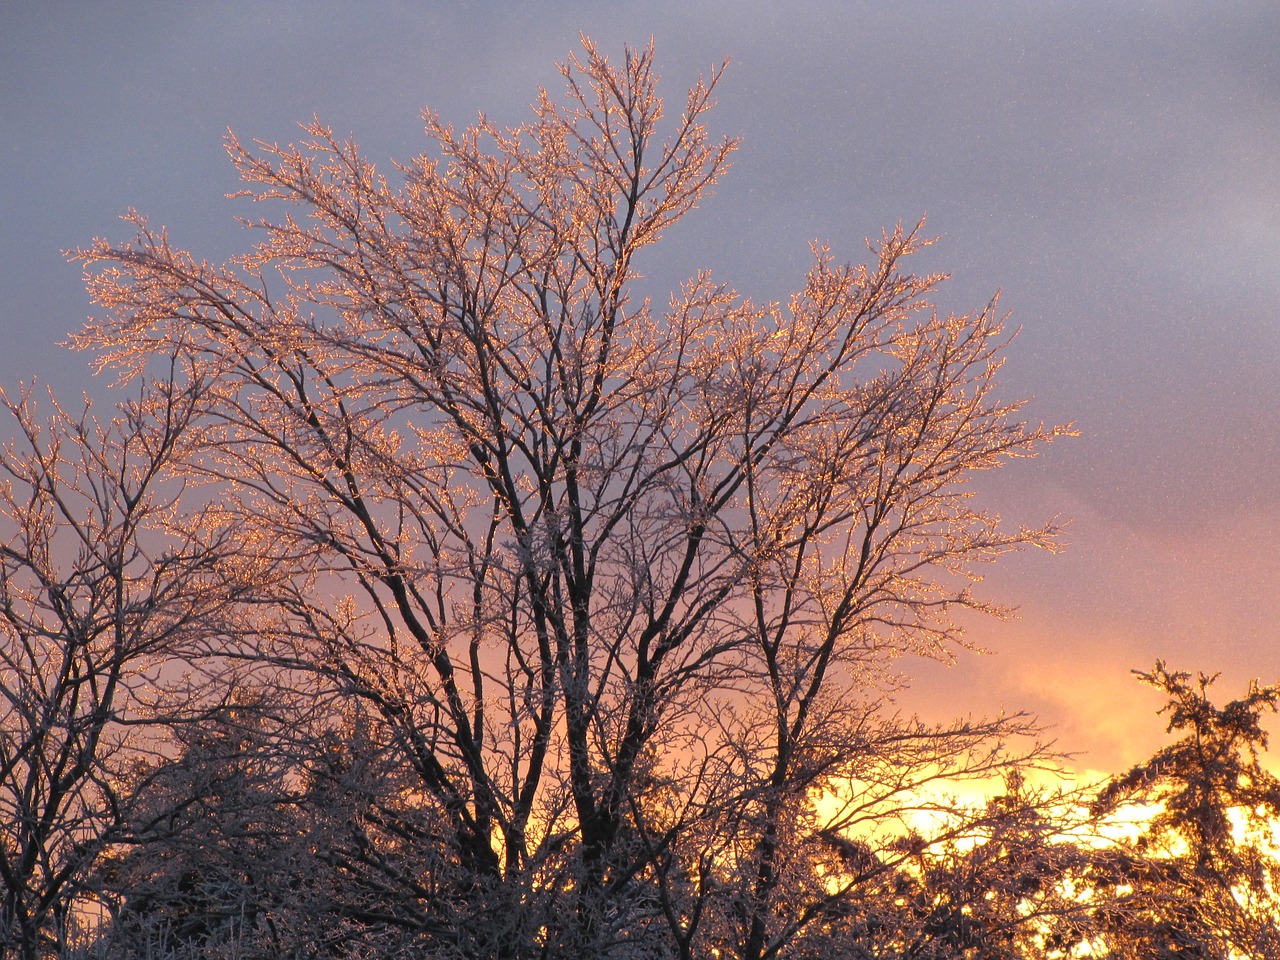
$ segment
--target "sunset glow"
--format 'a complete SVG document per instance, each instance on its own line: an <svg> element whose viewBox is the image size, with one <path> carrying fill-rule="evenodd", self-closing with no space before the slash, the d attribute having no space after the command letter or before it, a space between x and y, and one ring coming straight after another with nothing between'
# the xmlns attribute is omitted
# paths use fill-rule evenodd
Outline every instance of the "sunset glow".
<svg viewBox="0 0 1280 960"><path fill-rule="evenodd" d="M0 286L0 955L32 960L309 956L783 960L812 957L1144 960L1163 955L1280 958L1280 784L1266 734L1280 731L1280 323L1280 90L1273 65L1280 7L1252 0L1225 9L1116 5L762 3L545 9L492 3L279 11L234 0L223 7L124 7L105 19L68 4L15 6L0 34L3 205Z"/></svg>

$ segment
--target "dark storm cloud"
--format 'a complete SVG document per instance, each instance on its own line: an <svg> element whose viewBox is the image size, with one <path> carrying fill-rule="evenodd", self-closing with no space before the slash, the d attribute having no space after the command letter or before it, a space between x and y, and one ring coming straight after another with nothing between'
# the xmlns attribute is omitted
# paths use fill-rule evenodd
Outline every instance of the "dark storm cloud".
<svg viewBox="0 0 1280 960"><path fill-rule="evenodd" d="M580 30L614 52L654 37L670 111L694 77L731 56L714 123L745 142L718 194L645 262L659 292L703 265L756 299L784 299L803 275L812 239L828 240L839 257L862 257L862 238L925 213L941 241L920 257L920 269L954 273L938 297L944 310L978 309L999 287L1022 332L1003 378L1011 395L1036 395L1030 416L1078 423L1083 436L997 477L986 488L1007 514L1030 523L1057 512L1076 515L1075 548L1060 558L1007 563L990 588L1025 609L1022 624L978 636L1005 656L964 668L1012 707L1021 695L1059 719L1070 713L1028 678L1044 675L1046 642L1066 660L1143 667L1162 652L1179 665L1275 676L1280 658L1257 618L1277 596L1274 539L1255 534L1279 527L1280 428L1280 177L1280 72L1273 67L1280 8L1269 3L760 3L302 4L118 4L17 4L7 15L0 51L4 237L0 238L0 375L6 384L38 372L72 392L82 383L83 360L53 347L88 311L78 274L57 252L103 234L123 239L116 216L135 205L200 255L223 258L244 244L223 195L237 186L220 144L228 125L243 137L288 140L311 114L354 136L383 168L422 149L418 110L426 104L459 125L483 110L501 124L523 120L538 84L559 87L553 63L575 50Z"/></svg>

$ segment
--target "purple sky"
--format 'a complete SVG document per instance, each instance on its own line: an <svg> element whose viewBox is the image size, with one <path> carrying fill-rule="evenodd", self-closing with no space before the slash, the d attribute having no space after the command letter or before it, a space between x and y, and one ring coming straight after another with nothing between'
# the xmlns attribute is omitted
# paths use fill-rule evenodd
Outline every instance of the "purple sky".
<svg viewBox="0 0 1280 960"><path fill-rule="evenodd" d="M1032 523L1059 514L1073 518L1066 553L1014 556L988 577L989 596L1022 608L1013 624L976 623L972 639L996 653L944 671L925 666L909 704L933 714L1027 708L1055 724L1059 742L1099 769L1135 762L1161 739L1156 701L1127 675L1162 656L1173 667L1223 672L1221 695L1234 694L1248 678L1280 679L1280 75L1280 4L1257 2L948 2L684 3L10 3L0 19L0 337L0 383L39 376L66 394L105 387L87 380L85 360L56 346L89 312L79 273L58 252L101 235L126 239L117 215L135 206L197 255L219 260L245 246L225 194L238 186L221 144L228 125L245 139L293 140L296 121L317 114L381 164L421 152L420 108L426 104L461 126L482 110L500 124L525 120L538 83L558 89L555 66L587 32L611 53L653 38L669 103L710 66L731 57L713 126L746 141L718 194L665 240L649 272L667 285L703 266L756 299L783 299L801 281L811 239L829 240L838 257L860 258L865 236L925 213L941 240L916 267L954 274L937 299L943 310L971 311L999 290L1021 332L1002 380L1011 396L1033 396L1032 418L1077 424L1082 436L986 480L986 495L1008 519Z"/></svg>

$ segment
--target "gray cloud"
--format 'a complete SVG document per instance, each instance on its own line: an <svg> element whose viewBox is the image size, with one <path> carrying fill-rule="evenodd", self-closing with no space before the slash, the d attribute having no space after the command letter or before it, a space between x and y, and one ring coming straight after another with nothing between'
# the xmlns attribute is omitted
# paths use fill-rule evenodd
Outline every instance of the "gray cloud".
<svg viewBox="0 0 1280 960"><path fill-rule="evenodd" d="M215 259L244 243L222 195L237 186L219 144L228 125L243 136L287 140L312 113L356 137L374 159L407 158L423 147L417 112L426 103L461 125L482 109L503 124L522 120L539 84L558 85L553 62L573 51L582 30L612 50L653 37L671 105L691 79L731 56L715 124L745 143L720 192L650 259L655 290L704 265L755 298L783 299L804 273L809 240L828 239L841 256L861 257L863 237L926 212L943 241L920 257L920 269L955 273L939 295L944 310L980 308L998 287L1022 331L1004 378L1011 395L1037 395L1028 412L1051 421L1077 420L1084 435L988 486L1012 514L1058 499L1084 513L1078 549L1049 565L1012 562L996 587L1035 608L1023 635L1069 621L1084 638L1107 635L1097 622L1074 618L1101 594L1141 597L1143 558L1106 555L1107 543L1162 544L1183 534L1216 560L1193 573L1236 586L1210 592L1224 633L1254 638L1248 598L1277 592L1263 545L1230 545L1280 512L1280 432L1275 425L1280 399L1280 179L1280 75L1273 66L1280 11L1273 2L811 3L782 4L746 3L321 4L113 5L110 17L90 3L20 5L10 12L0 51L3 234L0 238L0 375L7 384L36 373L78 390L85 366L52 346L88 311L77 273L57 252L103 234L123 236L114 217L134 205L170 227L176 242ZM1253 640L1232 647L1228 659L1253 673L1280 674L1275 645ZM1137 619L1112 624L1141 667L1160 649L1156 631L1137 629ZM1185 611L1161 627L1193 661L1202 624ZM1174 565L1156 594L1194 593L1193 574ZM1033 648L1016 648L1009 663L1034 663Z"/></svg>

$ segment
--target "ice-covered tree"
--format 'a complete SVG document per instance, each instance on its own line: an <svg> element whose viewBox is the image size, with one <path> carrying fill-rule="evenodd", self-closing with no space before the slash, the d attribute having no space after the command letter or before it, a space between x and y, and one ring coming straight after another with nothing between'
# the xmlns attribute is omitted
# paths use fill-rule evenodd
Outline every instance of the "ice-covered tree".
<svg viewBox="0 0 1280 960"><path fill-rule="evenodd" d="M0 953L28 960L65 948L76 920L75 903L97 858L125 835L132 795L127 774L149 737L141 734L161 710L193 708L164 701L165 664L197 657L219 643L234 608L250 591L236 564L226 564L229 530L202 539L172 522L176 488L164 484L164 472L195 409L194 393L163 382L147 387L110 422L101 424L88 410L75 414L50 400L51 414L38 414L31 387L14 399L0 392L0 402L16 435L0 452Z"/></svg>
<svg viewBox="0 0 1280 960"><path fill-rule="evenodd" d="M901 654L948 656L960 639L955 610L993 610L972 588L981 564L1020 546L1051 544L1052 529L1007 529L970 500L975 475L1035 450L1056 431L1026 423L994 387L1007 339L995 303L965 316L937 314L926 299L940 280L904 269L925 240L918 227L884 233L864 265L842 263L822 245L787 303L753 302L699 270L661 305L641 295L645 252L710 194L736 144L706 131L719 71L698 82L670 116L656 92L652 50L629 50L614 63L590 43L564 66L565 96L540 91L529 123L502 130L483 119L461 132L425 112L429 150L388 177L317 121L299 146L228 144L251 197L280 214L253 221L259 242L222 267L177 249L139 217L133 243L99 243L81 253L101 315L77 339L125 379L145 371L158 350L179 358L178 380L202 383L196 424L179 445L180 475L214 487L208 535L232 530L243 552L296 571L259 618L252 656L317 675L376 716L451 855L459 914L509 925L508 951L591 955L702 950L697 914L718 871L734 871L743 957L775 956L797 928L780 888L795 809L825 776L856 771L867 741L858 725ZM693 899L663 910L674 890Z"/></svg>

